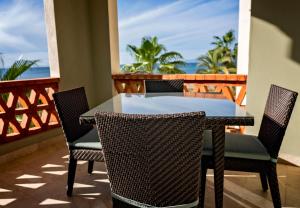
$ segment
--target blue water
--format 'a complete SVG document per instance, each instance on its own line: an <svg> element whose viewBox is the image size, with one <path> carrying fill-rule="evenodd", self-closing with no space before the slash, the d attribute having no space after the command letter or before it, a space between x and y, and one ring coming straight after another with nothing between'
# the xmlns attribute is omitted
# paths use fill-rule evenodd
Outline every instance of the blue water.
<svg viewBox="0 0 300 208"><path fill-rule="evenodd" d="M50 77L50 71L49 67L34 67L27 70L27 71L20 75L17 79L20 80L25 79L42 78L46 78ZM0 69L1 70L3 71L5 69Z"/></svg>
<svg viewBox="0 0 300 208"><path fill-rule="evenodd" d="M178 67L181 69L185 71L187 75L188 74L195 74L196 72L199 68L197 65L197 63L188 63L184 66L182 67Z"/></svg>
<svg viewBox="0 0 300 208"><path fill-rule="evenodd" d="M49 67L34 67L32 68L31 68L25 72L16 79L20 80L25 79L42 78L46 78L50 77L50 71ZM188 74L195 74L198 68L197 65L197 63L188 63L184 66L179 68L181 68L183 70ZM0 70L4 70L2 69L0 69Z"/></svg>

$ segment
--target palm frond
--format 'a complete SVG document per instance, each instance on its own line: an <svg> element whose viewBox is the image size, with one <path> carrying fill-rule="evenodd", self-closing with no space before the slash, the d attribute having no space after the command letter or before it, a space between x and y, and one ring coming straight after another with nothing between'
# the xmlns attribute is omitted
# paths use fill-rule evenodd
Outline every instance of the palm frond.
<svg viewBox="0 0 300 208"><path fill-rule="evenodd" d="M159 43L158 39L155 35L154 37L144 37L142 38L140 46L127 45L127 50L135 59L136 64L131 64L123 66L122 70L129 72L143 71L149 73L150 73L160 68L159 65L165 65L169 64L169 66L165 68L175 68L180 65L184 65L185 63L181 54L173 51L169 52L165 52L168 51L164 45ZM138 63L141 65L136 65ZM167 71L169 70L164 70Z"/></svg>
<svg viewBox="0 0 300 208"><path fill-rule="evenodd" d="M136 46L132 45L127 45L126 49L130 54L132 56L136 58L137 59L138 59L139 53L140 53L138 48Z"/></svg>
<svg viewBox="0 0 300 208"><path fill-rule="evenodd" d="M228 68L228 72L231 74L236 74L237 72L237 68Z"/></svg>
<svg viewBox="0 0 300 208"><path fill-rule="evenodd" d="M174 62L178 62L178 64L183 65L187 64L182 60L183 58L183 57L180 53L173 51L169 51L171 52L167 52L163 54L159 57L159 60L161 64L166 64Z"/></svg>
<svg viewBox="0 0 300 208"><path fill-rule="evenodd" d="M167 64L165 65L161 65L158 70L160 73L165 74L186 74L186 72L176 67L176 65L171 64Z"/></svg>
<svg viewBox="0 0 300 208"><path fill-rule="evenodd" d="M14 80L38 62L40 60L32 60L34 61L28 60L24 60L20 59L22 60L15 61L9 69L8 69L2 74L1 79L2 81L7 80Z"/></svg>
<svg viewBox="0 0 300 208"><path fill-rule="evenodd" d="M198 69L196 72L196 74L211 74L212 73L211 70L207 69Z"/></svg>

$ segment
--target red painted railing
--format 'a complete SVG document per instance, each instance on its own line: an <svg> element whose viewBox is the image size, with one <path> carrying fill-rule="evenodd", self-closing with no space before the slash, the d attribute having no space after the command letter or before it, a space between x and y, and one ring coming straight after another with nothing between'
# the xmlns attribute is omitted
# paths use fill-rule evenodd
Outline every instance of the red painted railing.
<svg viewBox="0 0 300 208"><path fill-rule="evenodd" d="M235 102L240 105L242 104L246 94L246 89L247 75L239 75L207 74L174 74L170 75L148 74L113 74L112 77L114 81L114 86L118 93L143 93L145 90L144 84L144 80L154 79L158 80L167 79L184 79L184 92L192 96L219 97L226 98ZM240 87L240 89L236 91L236 87ZM205 92L205 94L199 94L199 92ZM212 92L210 94L206 92Z"/></svg>
<svg viewBox="0 0 300 208"><path fill-rule="evenodd" d="M58 90L58 86L59 78L49 78L47 79L21 80L19 81L8 81L0 82L0 143L4 143L16 140L24 137L42 132L59 126L58 118L54 104L52 94Z"/></svg>

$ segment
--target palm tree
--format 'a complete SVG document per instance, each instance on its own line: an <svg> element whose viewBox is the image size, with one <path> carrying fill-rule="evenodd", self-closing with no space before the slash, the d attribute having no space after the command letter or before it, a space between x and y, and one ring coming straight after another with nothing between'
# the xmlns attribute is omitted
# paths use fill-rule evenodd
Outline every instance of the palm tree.
<svg viewBox="0 0 300 208"><path fill-rule="evenodd" d="M226 57L226 61L223 63L228 69L228 71L232 71L236 73L237 63L237 55L238 45L239 44L235 43L233 48L231 48L236 38L235 37L234 32L235 31L231 30L221 37L215 36L214 35L215 42L212 42L212 44L216 46L216 50L217 48L221 48L222 57Z"/></svg>
<svg viewBox="0 0 300 208"><path fill-rule="evenodd" d="M215 46L215 47L206 54L198 58L199 63L198 64L202 69L197 70L196 74L197 73L223 73L227 74L236 73L237 69L237 54L238 46L237 42L231 50L231 48L233 43L235 39L234 32L235 31L231 30L221 37L217 36L214 36L215 41L211 43Z"/></svg>
<svg viewBox="0 0 300 208"><path fill-rule="evenodd" d="M230 73L228 68L225 66L223 65L228 61L228 57L227 56L223 56L222 53L223 48L216 48L216 49L208 51L208 53L199 57L198 60L199 61L198 66L202 68L196 71L196 73L203 74L213 74L224 73L228 74ZM203 69L204 67L204 71Z"/></svg>
<svg viewBox="0 0 300 208"><path fill-rule="evenodd" d="M222 37L216 36L212 37L216 40L211 44L218 46L216 47L223 47L225 49L229 49L232 44L235 40L234 32L235 31L231 30L229 31L224 35Z"/></svg>
<svg viewBox="0 0 300 208"><path fill-rule="evenodd" d="M14 80L38 62L40 60L27 60L21 59L14 62L8 69L4 70L4 62L1 52L0 54L0 62L2 66L1 68L0 66L0 81Z"/></svg>
<svg viewBox="0 0 300 208"><path fill-rule="evenodd" d="M124 65L122 69L123 71L132 72L141 72L152 73L157 70L158 72L163 73L171 74L178 73L186 73L178 67L187 64L183 61L183 57L180 53L173 51L167 52L166 47L162 44L158 44L158 37L143 37L140 46L128 45L127 48L128 52L135 58L136 63Z"/></svg>

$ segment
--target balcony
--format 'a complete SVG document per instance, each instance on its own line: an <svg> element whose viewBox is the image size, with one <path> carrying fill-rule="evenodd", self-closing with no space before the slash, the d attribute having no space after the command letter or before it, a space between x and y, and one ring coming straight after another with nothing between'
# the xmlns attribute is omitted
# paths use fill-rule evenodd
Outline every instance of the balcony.
<svg viewBox="0 0 300 208"><path fill-rule="evenodd" d="M184 93L189 96L228 99L244 107L255 116L255 127L246 130L253 135L258 132L260 121L269 87L273 83L299 91L299 43L299 32L294 21L299 17L299 3L288 4L270 0L264 1L252 0L251 32L249 41L252 50L242 50L241 58L250 57L244 64L245 69L249 69L249 75L181 75L122 74L119 69L118 38L116 16L116 1L74 1L71 5L68 1L54 0L45 0L46 15L51 73L54 78L34 80L0 82L0 206L11 207L87 207L112 207L111 195L104 163L96 163L94 175L87 175L87 162L79 163L75 182L74 195L71 199L66 196L66 185L68 165L68 152L53 103L52 93L59 91L84 86L87 92L90 105L92 107L110 98L113 93L144 93L144 79L181 79L185 81ZM282 202L284 206L300 207L299 188L300 165L299 144L299 103L298 101L279 156L285 160L279 160L278 175ZM225 171L224 207L273 207L270 192L262 192L258 174ZM214 207L213 174L211 170L207 176L208 180L205 207ZM287 13L281 11L292 11Z"/></svg>
<svg viewBox="0 0 300 208"><path fill-rule="evenodd" d="M41 141L38 150L30 146L19 151L18 155L27 155L16 159L11 163L6 163L0 174L0 205L6 205L10 207L19 207L26 203L30 207L48 206L71 207L111 207L110 189L104 163L96 163L93 175L87 175L87 162L80 162L76 175L76 181L73 198L67 198L65 188L68 166L68 154L64 139L62 135L48 141ZM58 90L59 79L38 79L40 80L13 81L0 83L2 99L0 117L2 121L2 132L1 136L2 144L24 139L28 136L38 134L59 127L57 115L54 107L52 94ZM241 105L246 93L247 76L243 75L177 75L113 74L112 78L114 82L115 90L119 93L144 93L144 79L185 79L185 93L190 96L200 96L199 92L205 92L202 96L208 98L217 98L228 99ZM261 191L260 186L259 175L250 173L235 172L225 171L224 207L272 207L270 192L265 193ZM300 173L298 168L287 165L281 164L278 171L280 183L280 188L284 193L281 200L300 204L297 194L296 188L300 185L297 177ZM208 173L208 179L206 201L207 207L214 207L213 172ZM12 156L17 153L13 152L6 154L6 161ZM238 86L241 90L235 95L232 89ZM5 160L2 155L0 162ZM30 156L25 154L30 152Z"/></svg>
<svg viewBox="0 0 300 208"><path fill-rule="evenodd" d="M11 142L19 139L46 131L55 128L59 127L58 117L53 102L52 94L58 90L59 78L50 78L48 79L43 79L16 81L12 81L0 82L0 144ZM247 75L202 75L198 74L192 75L165 75L143 74L113 74L112 78L114 82L115 90L119 93L144 93L144 80L149 79L183 79L185 83L184 89L184 93L189 96L200 96L208 98L217 98L228 99L241 105L246 95L246 89ZM242 88L237 95L234 95L236 86Z"/></svg>

